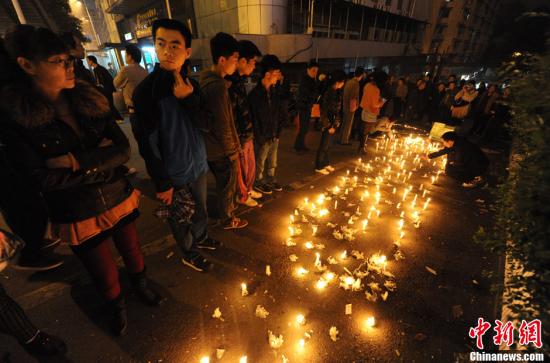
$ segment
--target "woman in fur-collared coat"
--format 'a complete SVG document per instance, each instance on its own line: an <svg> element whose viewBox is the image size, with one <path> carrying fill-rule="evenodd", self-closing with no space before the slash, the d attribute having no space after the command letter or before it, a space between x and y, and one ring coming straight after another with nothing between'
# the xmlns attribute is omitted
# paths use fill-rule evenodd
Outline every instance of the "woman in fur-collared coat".
<svg viewBox="0 0 550 363"><path fill-rule="evenodd" d="M90 84L75 80L73 61L61 40L52 31L21 24L4 37L5 49L16 71L12 82L4 88L0 97L2 112L6 116L2 123L0 130L7 146L8 156L20 173L28 178L41 190L48 207L53 232L68 244L92 276L100 292L108 301L113 313L112 328L115 334L122 334L126 328L126 309L120 285L116 263L111 253L108 241L112 238L124 261L136 293L146 304L157 305L162 299L146 285L144 262L134 222L138 215L139 192L126 179L123 164L128 161L130 154L129 141L111 116L107 99Z"/></svg>

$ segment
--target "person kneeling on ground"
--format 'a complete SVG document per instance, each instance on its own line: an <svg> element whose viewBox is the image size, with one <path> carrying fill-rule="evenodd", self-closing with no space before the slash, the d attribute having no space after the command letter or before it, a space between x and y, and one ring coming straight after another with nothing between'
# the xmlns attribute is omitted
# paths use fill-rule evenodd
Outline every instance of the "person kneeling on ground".
<svg viewBox="0 0 550 363"><path fill-rule="evenodd" d="M447 162L445 171L447 175L461 183L464 188L473 188L483 183L483 176L487 171L489 164L487 157L479 147L468 140L460 137L454 132L447 132L442 135L443 143L445 148L436 152L429 154L428 158L433 159L447 154Z"/></svg>
<svg viewBox="0 0 550 363"><path fill-rule="evenodd" d="M340 113L341 99L340 90L344 85L346 76L344 72L340 70L336 70L331 76L328 82L329 86L326 92L324 93L321 105L321 116L322 134L320 144L317 153L315 169L316 172L325 175L335 170L329 163L329 153L331 140L341 122Z"/></svg>

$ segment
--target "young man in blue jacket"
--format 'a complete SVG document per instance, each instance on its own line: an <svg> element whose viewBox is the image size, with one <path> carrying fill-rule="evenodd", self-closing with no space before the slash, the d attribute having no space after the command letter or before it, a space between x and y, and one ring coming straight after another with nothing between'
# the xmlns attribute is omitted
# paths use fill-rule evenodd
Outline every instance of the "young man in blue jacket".
<svg viewBox="0 0 550 363"><path fill-rule="evenodd" d="M191 56L191 33L185 24L173 19L159 19L154 22L152 28L155 49L160 62L151 74L141 82L134 92L133 98L136 120L133 130L141 155L145 161L147 170L155 185L158 199L164 203L168 211L168 221L175 239L182 250L182 263L198 271L208 271L213 264L202 256L198 249L215 250L221 243L208 236L207 228L208 222L207 203L207 176L208 168L205 145L202 134L199 128L200 94L198 85L188 77L183 64ZM190 213L181 202L190 193L195 205L191 221L185 216Z"/></svg>

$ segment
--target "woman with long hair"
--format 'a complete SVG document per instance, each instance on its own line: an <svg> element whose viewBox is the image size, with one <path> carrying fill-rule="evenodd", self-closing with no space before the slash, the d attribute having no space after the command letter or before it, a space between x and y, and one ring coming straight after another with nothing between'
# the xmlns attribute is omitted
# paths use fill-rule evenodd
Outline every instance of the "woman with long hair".
<svg viewBox="0 0 550 363"><path fill-rule="evenodd" d="M3 116L0 131L6 143L8 156L19 171L40 189L48 207L53 233L68 244L90 274L103 297L107 300L112 314L111 327L114 335L125 333L127 323L125 297L121 290L116 262L111 253L109 242L112 239L126 266L133 288L140 300L149 305L158 305L161 301L159 295L148 287L145 275L145 266L136 231L135 221L138 216L139 192L126 180L123 164L129 160L130 148L128 140L111 115L107 99L89 83L74 80L74 61L65 45L56 34L47 29L20 24L4 37L5 50L15 69L13 80L1 90L0 106Z"/></svg>

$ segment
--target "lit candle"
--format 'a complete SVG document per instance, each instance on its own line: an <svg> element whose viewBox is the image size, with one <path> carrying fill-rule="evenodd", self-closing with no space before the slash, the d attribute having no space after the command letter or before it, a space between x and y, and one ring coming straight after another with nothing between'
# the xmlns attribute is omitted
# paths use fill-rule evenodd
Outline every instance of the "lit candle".
<svg viewBox="0 0 550 363"><path fill-rule="evenodd" d="M327 281L323 279L319 279L316 283L315 287L319 290L322 290L326 288L328 284L328 282Z"/></svg>
<svg viewBox="0 0 550 363"><path fill-rule="evenodd" d="M396 207L398 209L400 209L401 205L401 203L399 202Z"/></svg>
<svg viewBox="0 0 550 363"><path fill-rule="evenodd" d="M242 356L241 358L240 356L239 363L247 363L247 356Z"/></svg>
<svg viewBox="0 0 550 363"><path fill-rule="evenodd" d="M293 227L291 226L288 227L290 234L290 236L294 236L294 232L295 232Z"/></svg>
<svg viewBox="0 0 550 363"><path fill-rule="evenodd" d="M298 277L302 277L306 275L309 271L302 267L298 267L297 269L296 267L296 274Z"/></svg>
<svg viewBox="0 0 550 363"><path fill-rule="evenodd" d="M290 215L290 219L291 223L294 223L294 215Z"/></svg>
<svg viewBox="0 0 550 363"><path fill-rule="evenodd" d="M319 212L319 216L322 217L323 217L329 214L329 211L326 209L321 209Z"/></svg>
<svg viewBox="0 0 550 363"><path fill-rule="evenodd" d="M367 328L371 328L374 327L376 322L374 317L373 316L369 316L366 321L365 324Z"/></svg>
<svg viewBox="0 0 550 363"><path fill-rule="evenodd" d="M246 283L241 283L241 294L243 297L248 295L248 292Z"/></svg>
<svg viewBox="0 0 550 363"><path fill-rule="evenodd" d="M392 193L395 194L396 194L396 189L394 186Z"/></svg>
<svg viewBox="0 0 550 363"><path fill-rule="evenodd" d="M402 219L401 218L398 222L398 227L400 231L402 229L404 224L404 220Z"/></svg>
<svg viewBox="0 0 550 363"><path fill-rule="evenodd" d="M337 209L338 202L339 201L335 200L334 207L334 209Z"/></svg>
<svg viewBox="0 0 550 363"><path fill-rule="evenodd" d="M304 246L307 249L313 249L314 247L313 243L309 241L305 243Z"/></svg>
<svg viewBox="0 0 550 363"><path fill-rule="evenodd" d="M400 234L400 239L402 239L404 237L405 233L406 232L401 231Z"/></svg>
<svg viewBox="0 0 550 363"><path fill-rule="evenodd" d="M200 359L200 363L210 363L210 361L209 357L205 356Z"/></svg>
<svg viewBox="0 0 550 363"><path fill-rule="evenodd" d="M364 232L368 224L368 219L367 221L366 219L362 221L362 229Z"/></svg>
<svg viewBox="0 0 550 363"><path fill-rule="evenodd" d="M425 210L427 207L431 199L432 198L427 198L427 199L424 204L423 206L423 210Z"/></svg>
<svg viewBox="0 0 550 363"><path fill-rule="evenodd" d="M434 176L432 176L431 179L431 183L434 184L435 180L436 180Z"/></svg>
<svg viewBox="0 0 550 363"><path fill-rule="evenodd" d="M312 235L315 236L318 228L318 226L314 225L312 227Z"/></svg>
<svg viewBox="0 0 550 363"><path fill-rule="evenodd" d="M424 198L427 192L427 189L424 189L422 196Z"/></svg>
<svg viewBox="0 0 550 363"><path fill-rule="evenodd" d="M298 314L296 317L296 323L299 325L304 325L306 321L305 316L301 314Z"/></svg>

